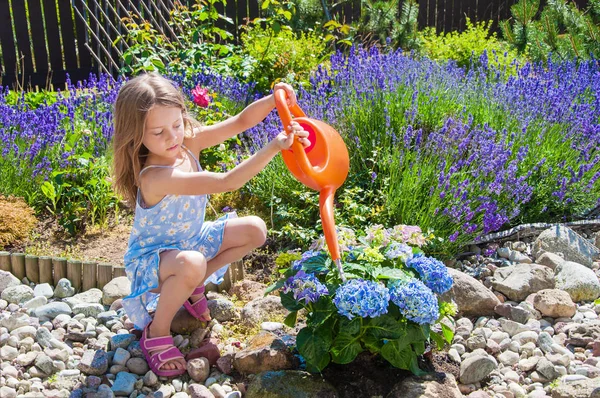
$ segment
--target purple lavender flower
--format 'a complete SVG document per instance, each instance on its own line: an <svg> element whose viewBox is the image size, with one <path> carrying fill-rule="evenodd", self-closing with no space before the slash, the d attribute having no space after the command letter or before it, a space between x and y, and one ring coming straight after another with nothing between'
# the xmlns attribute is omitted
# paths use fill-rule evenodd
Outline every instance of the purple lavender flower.
<svg viewBox="0 0 600 398"><path fill-rule="evenodd" d="M287 279L282 289L284 293L292 292L295 300L300 304L303 300L306 305L307 304L316 302L320 297L329 293L327 287L318 280L314 274L307 274L301 270L293 276Z"/></svg>
<svg viewBox="0 0 600 398"><path fill-rule="evenodd" d="M355 316L363 317L364 318L369 317L374 318L387 313L390 297L389 290L384 286L376 282L358 279L353 279L338 288L333 301L338 309L338 313L351 319Z"/></svg>
<svg viewBox="0 0 600 398"><path fill-rule="evenodd" d="M419 324L434 324L439 317L439 308L437 299L433 292L419 280L414 278L409 281L392 280L387 284L390 292L391 301L399 307L401 313L408 319Z"/></svg>

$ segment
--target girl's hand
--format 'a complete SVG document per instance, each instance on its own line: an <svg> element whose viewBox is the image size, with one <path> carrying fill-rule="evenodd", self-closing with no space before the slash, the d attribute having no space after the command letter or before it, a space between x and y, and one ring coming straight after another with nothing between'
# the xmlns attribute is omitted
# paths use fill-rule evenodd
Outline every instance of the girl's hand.
<svg viewBox="0 0 600 398"><path fill-rule="evenodd" d="M279 89L283 89L286 93L287 101L287 105L290 107L296 104L297 101L296 94L292 86L286 83L278 83L274 86L273 90L274 92Z"/></svg>
<svg viewBox="0 0 600 398"><path fill-rule="evenodd" d="M282 132L272 141L274 145L276 145L279 150L289 149L292 145L295 138L297 137L299 142L306 148L311 144L307 138L309 133L305 130L296 122L292 121L290 126L287 127L288 134Z"/></svg>

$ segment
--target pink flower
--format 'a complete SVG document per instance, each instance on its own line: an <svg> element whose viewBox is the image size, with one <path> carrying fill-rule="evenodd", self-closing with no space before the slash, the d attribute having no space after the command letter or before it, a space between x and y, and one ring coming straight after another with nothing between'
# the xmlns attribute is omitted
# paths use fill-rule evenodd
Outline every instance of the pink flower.
<svg viewBox="0 0 600 398"><path fill-rule="evenodd" d="M191 91L193 98L193 102L197 105L204 108L208 107L210 103L210 96L207 89L203 88L202 89L199 85Z"/></svg>

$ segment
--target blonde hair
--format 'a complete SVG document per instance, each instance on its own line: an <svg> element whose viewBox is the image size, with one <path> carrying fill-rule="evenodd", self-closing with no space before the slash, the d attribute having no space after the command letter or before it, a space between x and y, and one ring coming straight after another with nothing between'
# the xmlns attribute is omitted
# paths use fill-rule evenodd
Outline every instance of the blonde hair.
<svg viewBox="0 0 600 398"><path fill-rule="evenodd" d="M183 94L172 82L156 73L147 73L131 79L122 86L118 94L114 108L114 132L113 141L114 157L113 164L115 189L128 201L131 206L135 205L136 198L139 185L139 174L144 166L148 151L142 142L145 124L148 112L155 106L176 107L181 109L185 128L185 137L193 137L193 127L200 126L198 122L188 115Z"/></svg>

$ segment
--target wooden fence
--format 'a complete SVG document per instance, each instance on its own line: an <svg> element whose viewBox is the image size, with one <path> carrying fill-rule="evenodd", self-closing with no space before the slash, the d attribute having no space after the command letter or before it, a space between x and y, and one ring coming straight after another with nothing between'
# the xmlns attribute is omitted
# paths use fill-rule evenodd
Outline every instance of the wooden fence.
<svg viewBox="0 0 600 398"><path fill-rule="evenodd" d="M47 283L56 286L60 279L66 278L70 281L76 292L80 292L95 288L101 289L114 278L126 275L124 267L90 261L82 261L63 258L26 255L21 253L0 252L0 270L11 272L16 277L20 280L26 277L29 282L40 283ZM242 261L232 263L224 277L224 281L220 285L208 284L207 291L228 291L231 286L245 277Z"/></svg>
<svg viewBox="0 0 600 398"><path fill-rule="evenodd" d="M0 0L0 68L3 86L36 87L45 88L51 84L55 89L63 87L67 73L74 82L86 79L91 71L95 73L106 71L115 75L121 65L122 53L126 44L122 41L113 47L114 39L127 33L119 18L129 15L137 15L152 22L153 27L172 34L166 20L176 1L186 4L196 3L191 0ZM419 0L419 27L434 26L440 31L463 30L467 16L474 21L493 20L497 28L497 21L510 17L510 7L518 0ZM224 8L220 3L216 10L234 20L228 27L237 39L239 35L239 29L246 21L260 16L259 0L228 0ZM333 7L333 15L343 22L349 23L358 19L361 14L361 0L346 0ZM586 7L588 0L572 0L582 8Z"/></svg>

